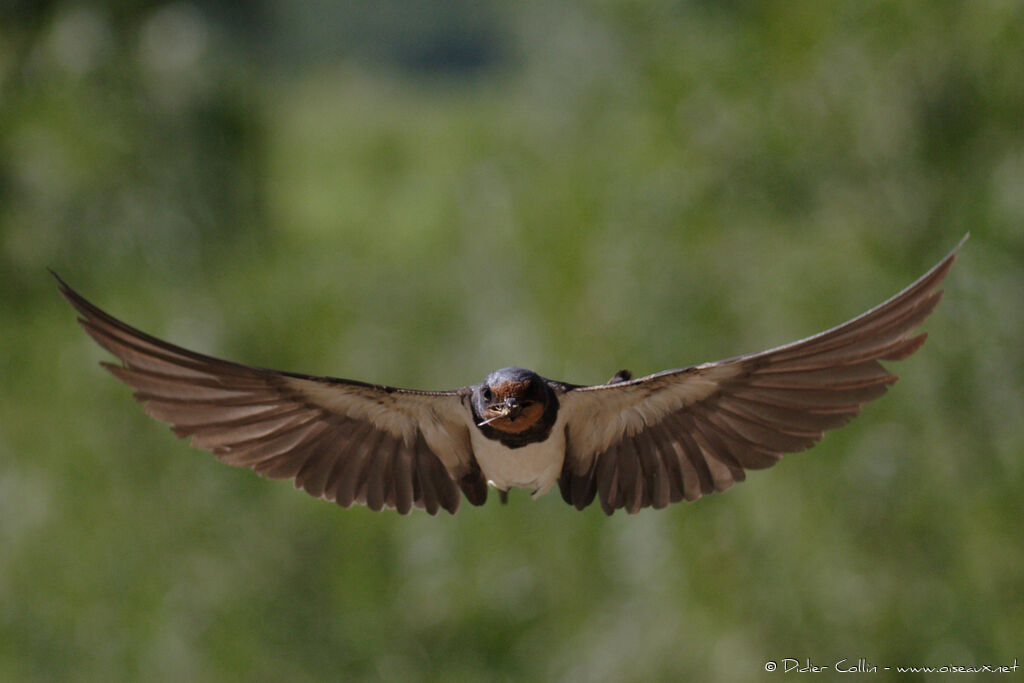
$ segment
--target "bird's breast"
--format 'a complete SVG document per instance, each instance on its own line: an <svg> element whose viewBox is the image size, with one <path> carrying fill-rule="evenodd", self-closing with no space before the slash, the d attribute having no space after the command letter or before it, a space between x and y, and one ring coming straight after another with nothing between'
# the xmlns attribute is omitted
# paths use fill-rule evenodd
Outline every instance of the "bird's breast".
<svg viewBox="0 0 1024 683"><path fill-rule="evenodd" d="M546 492L553 486L560 476L565 455L565 433L563 421L560 416L545 440L510 449L499 441L486 438L477 428L471 431L471 438L474 455L487 482L501 490L516 487L531 489L536 497Z"/></svg>

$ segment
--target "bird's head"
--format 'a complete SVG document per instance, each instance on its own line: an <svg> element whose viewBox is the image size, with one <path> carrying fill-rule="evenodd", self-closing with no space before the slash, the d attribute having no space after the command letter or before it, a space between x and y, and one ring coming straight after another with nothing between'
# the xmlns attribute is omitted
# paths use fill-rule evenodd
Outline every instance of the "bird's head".
<svg viewBox="0 0 1024 683"><path fill-rule="evenodd" d="M547 406L550 390L544 379L532 371L515 367L509 367L492 372L483 383L474 387L473 400L475 411L479 417L478 426L486 425L507 433L520 433L532 427L543 415Z"/></svg>

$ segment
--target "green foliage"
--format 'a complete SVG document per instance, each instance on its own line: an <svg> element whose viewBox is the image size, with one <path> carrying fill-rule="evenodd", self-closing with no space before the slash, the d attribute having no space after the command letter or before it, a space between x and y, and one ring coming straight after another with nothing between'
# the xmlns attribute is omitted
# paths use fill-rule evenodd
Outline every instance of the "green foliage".
<svg viewBox="0 0 1024 683"><path fill-rule="evenodd" d="M1022 429L1024 291L1024 12L1014 3L566 3L418 3L406 17L399 4L266 2L248 19L230 5L104 3L17 5L0 16L0 617L0 680L760 680L768 660L866 658L878 665L1013 664L1024 635L1024 433ZM921 353L894 368L903 379L851 425L722 496L632 516L573 511L554 494L532 502L523 491L449 518L342 510L189 449L133 405L128 391L95 366L105 356L81 333L46 272L48 265L112 314L187 347L257 365L421 388L448 388L478 381L493 368L516 363L568 382L601 382L623 366L639 374L755 351L825 329L885 299L930 267L970 230Z"/></svg>

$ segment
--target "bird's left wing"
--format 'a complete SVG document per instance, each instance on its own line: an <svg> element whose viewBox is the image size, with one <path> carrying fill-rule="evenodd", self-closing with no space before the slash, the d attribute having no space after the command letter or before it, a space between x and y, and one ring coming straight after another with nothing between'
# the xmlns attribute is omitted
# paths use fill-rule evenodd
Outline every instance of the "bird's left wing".
<svg viewBox="0 0 1024 683"><path fill-rule="evenodd" d="M954 262L961 244L924 276L888 301L839 326L797 342L763 352L605 385L569 388L560 398L562 410L566 411L566 458L559 484L564 499L581 510L597 497L607 515L621 507L632 513L645 506L662 507L673 501L696 499L713 491L722 491L745 478L745 470L770 467L786 453L808 449L822 438L824 431L841 426L854 417L864 403L880 397L897 378L878 362L904 359L923 345L926 334L909 335L934 310L943 292L937 288Z"/></svg>
<svg viewBox="0 0 1024 683"><path fill-rule="evenodd" d="M470 447L468 410L463 403L465 391L421 392L324 377L316 377L252 367L196 353L152 337L112 317L83 298L57 276L61 292L80 314L79 320L86 332L122 364L102 363L112 374L136 390L135 396L150 415L169 424L179 437L190 436L192 445L210 451L226 464L250 468L271 479L294 479L297 488L347 507L357 502L377 511L388 506L406 514L415 505L435 515L440 507L454 514L460 503L460 487L472 504L484 503L488 491Z"/></svg>

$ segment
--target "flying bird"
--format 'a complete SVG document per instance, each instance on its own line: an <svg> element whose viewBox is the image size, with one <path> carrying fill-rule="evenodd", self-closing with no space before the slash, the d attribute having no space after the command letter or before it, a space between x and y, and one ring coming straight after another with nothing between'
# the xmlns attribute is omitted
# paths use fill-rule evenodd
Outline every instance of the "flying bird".
<svg viewBox="0 0 1024 683"><path fill-rule="evenodd" d="M193 352L143 333L97 308L56 276L60 291L80 314L79 321L89 335L121 362L101 364L131 388L148 413L229 465L247 467L270 479L293 479L296 487L345 507L361 503L374 510L392 508L403 514L418 506L433 515L442 509L455 514L463 495L474 506L485 503L491 485L504 500L510 487L526 488L539 497L557 484L565 501L581 510L597 499L606 515L622 508L629 513L720 492L745 479L745 470L771 467L785 454L804 450L819 442L825 431L842 426L898 379L878 362L903 360L923 346L927 333L910 335L936 307L943 292L939 288L967 235L948 256L902 292L852 320L809 338L758 353L634 378L623 369L604 385L583 386L547 379L525 368L507 367L492 372L481 383L448 391L422 391L254 367Z"/></svg>

